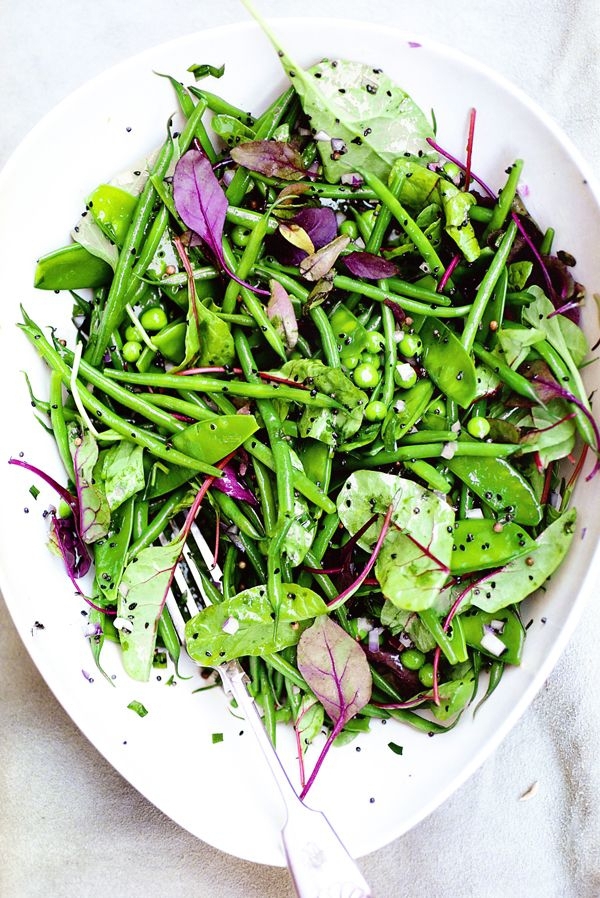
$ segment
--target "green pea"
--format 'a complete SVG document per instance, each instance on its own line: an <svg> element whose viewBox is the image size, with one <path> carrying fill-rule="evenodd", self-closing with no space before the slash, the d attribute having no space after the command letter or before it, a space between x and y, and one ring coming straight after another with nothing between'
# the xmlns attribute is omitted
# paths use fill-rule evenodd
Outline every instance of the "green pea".
<svg viewBox="0 0 600 898"><path fill-rule="evenodd" d="M379 353L383 351L385 343L383 335L377 331L367 331L365 343L365 350L370 353Z"/></svg>
<svg viewBox="0 0 600 898"><path fill-rule="evenodd" d="M353 241L357 239L359 235L359 230L356 222L350 219L347 219L340 224L339 230L341 235L349 236Z"/></svg>
<svg viewBox="0 0 600 898"><path fill-rule="evenodd" d="M139 342L140 334L137 329L134 325L130 325L126 328L124 336L126 341L130 341Z"/></svg>
<svg viewBox="0 0 600 898"><path fill-rule="evenodd" d="M421 667L418 672L418 677L420 681L424 687L429 688L433 685L434 677L434 672L433 665L428 662Z"/></svg>
<svg viewBox="0 0 600 898"><path fill-rule="evenodd" d="M135 340L129 340L123 345L122 352L123 358L130 363L134 363L138 361L142 351L141 343Z"/></svg>
<svg viewBox="0 0 600 898"><path fill-rule="evenodd" d="M140 322L143 328L150 332L157 332L167 325L168 321L167 315L164 309L160 306L154 306L144 311L140 318Z"/></svg>
<svg viewBox="0 0 600 898"><path fill-rule="evenodd" d="M364 364L368 364L378 368L381 366L381 359L379 355L371 352L363 352L361 355L361 362Z"/></svg>
<svg viewBox="0 0 600 898"><path fill-rule="evenodd" d="M354 370L359 363L359 357L352 355L348 355L343 357L342 363L344 368L348 370Z"/></svg>
<svg viewBox="0 0 600 898"><path fill-rule="evenodd" d="M375 400L367 404L364 411L364 416L368 421L373 422L382 420L386 417L387 411L387 407L385 403L379 400Z"/></svg>
<svg viewBox="0 0 600 898"><path fill-rule="evenodd" d="M360 363L353 372L353 379L356 385L362 389L372 389L379 383L380 377L380 373L376 367L370 364Z"/></svg>
<svg viewBox="0 0 600 898"><path fill-rule="evenodd" d="M394 381L397 386L403 389L409 389L415 385L417 381L417 374L414 368L407 362L403 363L399 363L395 366L394 373Z"/></svg>
<svg viewBox="0 0 600 898"><path fill-rule="evenodd" d="M235 225L231 231L231 238L234 244L239 247L245 247L249 241L252 233L251 229L239 225Z"/></svg>
<svg viewBox="0 0 600 898"><path fill-rule="evenodd" d="M425 661L425 657L424 653L416 649L405 649L400 656L401 663L406 669L415 671L420 669L423 665Z"/></svg>
<svg viewBox="0 0 600 898"><path fill-rule="evenodd" d="M468 433L472 436L478 439L483 439L490 433L490 423L485 417L475 416L470 418L467 424Z"/></svg>
<svg viewBox="0 0 600 898"><path fill-rule="evenodd" d="M401 353L408 358L413 357L421 353L423 346L421 338L417 334L405 333L401 341L399 342L398 347Z"/></svg>

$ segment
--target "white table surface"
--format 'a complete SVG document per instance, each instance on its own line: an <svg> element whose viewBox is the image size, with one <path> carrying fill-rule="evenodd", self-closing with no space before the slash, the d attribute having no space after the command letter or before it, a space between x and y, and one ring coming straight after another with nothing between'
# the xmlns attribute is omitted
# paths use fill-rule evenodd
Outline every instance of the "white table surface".
<svg viewBox="0 0 600 898"><path fill-rule="evenodd" d="M286 871L237 861L198 841L163 815L127 784L80 734L38 675L0 602L0 898L140 898L144 896L219 898L282 898L293 895ZM446 804L406 836L360 862L377 898L450 898L527 896L531 898L598 898L600 894L600 815L596 806L600 793L600 704L598 700L600 607L589 605L566 652L533 705L490 760ZM555 117L596 170L600 165L600 7L597 0L436 0L409 3L401 0L290 3L256 0L265 15L336 15L388 24L456 46L508 76ZM243 19L246 12L235 0L142 0L89 2L70 0L5 0L0 6L0 166L31 127L53 105L93 75L139 51L190 31ZM538 790L528 801L519 800L535 782Z"/></svg>

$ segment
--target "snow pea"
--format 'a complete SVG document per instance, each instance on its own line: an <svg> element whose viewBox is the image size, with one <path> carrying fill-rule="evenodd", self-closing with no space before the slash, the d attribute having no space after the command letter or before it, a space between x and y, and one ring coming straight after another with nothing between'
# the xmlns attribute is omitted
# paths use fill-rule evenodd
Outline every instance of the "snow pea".
<svg viewBox="0 0 600 898"><path fill-rule="evenodd" d="M329 320L335 337L338 342L338 350L343 363L345 356L359 356L365 347L367 336L367 331L353 313L345 305L341 304L332 313Z"/></svg>
<svg viewBox="0 0 600 898"><path fill-rule="evenodd" d="M254 415L223 415L208 421L198 421L172 436L173 445L180 451L207 464L212 464L234 451L255 433L258 428L258 423Z"/></svg>
<svg viewBox="0 0 600 898"><path fill-rule="evenodd" d="M94 561L96 571L101 572L100 580L96 583L103 604L115 604L117 600L117 591L125 565L128 549L132 534L134 515L134 498L132 497L112 513L110 529L106 537L94 543Z"/></svg>
<svg viewBox="0 0 600 898"><path fill-rule="evenodd" d="M185 354L185 339L187 327L186 323L182 321L174 321L165 326L160 332L154 335L152 339L154 344L165 358L178 365L183 361Z"/></svg>
<svg viewBox="0 0 600 898"><path fill-rule="evenodd" d="M454 542L450 566L451 574L460 575L473 571L499 567L518 557L526 554L536 548L535 542L523 528L511 522L500 523L490 519L467 519L456 521L454 525Z"/></svg>
<svg viewBox="0 0 600 898"><path fill-rule="evenodd" d="M44 255L38 260L34 276L34 286L41 289L52 290L71 290L100 287L110 284L113 274L111 266L102 259L92 254L84 247L76 242Z"/></svg>
<svg viewBox="0 0 600 898"><path fill-rule="evenodd" d="M542 519L542 509L530 484L508 461L499 457L490 457L457 456L447 461L447 468L462 481L496 513L503 516L508 520L525 525L537 525Z"/></svg>
<svg viewBox="0 0 600 898"><path fill-rule="evenodd" d="M422 362L431 379L445 395L463 408L467 408L475 398L477 391L477 380L474 364L469 354L463 347L460 341L443 322L427 319L420 330L420 336L423 343Z"/></svg>
<svg viewBox="0 0 600 898"><path fill-rule="evenodd" d="M496 612L472 611L465 612L460 618L466 643L489 657L498 660L498 656L481 644L486 632L486 627L490 627L499 640L504 644L505 648L500 657L501 662L516 665L520 665L525 638L525 630L521 621L516 613L510 609L506 608Z"/></svg>
<svg viewBox="0 0 600 898"><path fill-rule="evenodd" d="M444 630L442 620L432 608L418 612L418 617L433 637L450 664L454 665L467 661L468 657L466 646L466 639L462 625L462 617L457 616L453 619L451 627L448 631Z"/></svg>

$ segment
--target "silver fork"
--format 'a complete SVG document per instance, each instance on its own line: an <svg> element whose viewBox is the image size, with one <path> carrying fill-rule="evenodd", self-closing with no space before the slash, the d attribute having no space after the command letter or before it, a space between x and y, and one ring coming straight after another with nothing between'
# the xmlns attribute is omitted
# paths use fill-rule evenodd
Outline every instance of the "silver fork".
<svg viewBox="0 0 600 898"><path fill-rule="evenodd" d="M248 678L239 661L230 661L216 667L226 692L232 695L259 745L283 799L287 815L282 831L282 840L288 867L298 898L373 898L369 886L324 814L308 807L298 796L267 733L257 706L247 689ZM184 563L176 568L174 581L191 617L201 610L191 592L198 592L205 606L212 604L204 587L194 554L189 544L192 540L203 560L215 585L221 589L222 571L214 560L213 555L198 527L194 522L182 552ZM185 621L174 594L171 590L166 603L185 651Z"/></svg>

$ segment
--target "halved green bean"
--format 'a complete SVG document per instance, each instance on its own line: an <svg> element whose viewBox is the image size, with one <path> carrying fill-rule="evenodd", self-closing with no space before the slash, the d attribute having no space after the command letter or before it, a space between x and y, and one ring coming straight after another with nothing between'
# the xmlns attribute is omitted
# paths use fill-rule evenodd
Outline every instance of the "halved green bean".
<svg viewBox="0 0 600 898"><path fill-rule="evenodd" d="M63 387L63 379L58 371L52 370L50 377L49 402L49 413L52 430L61 460L69 478L74 479L74 467L69 445L68 432L64 412L62 391Z"/></svg>

